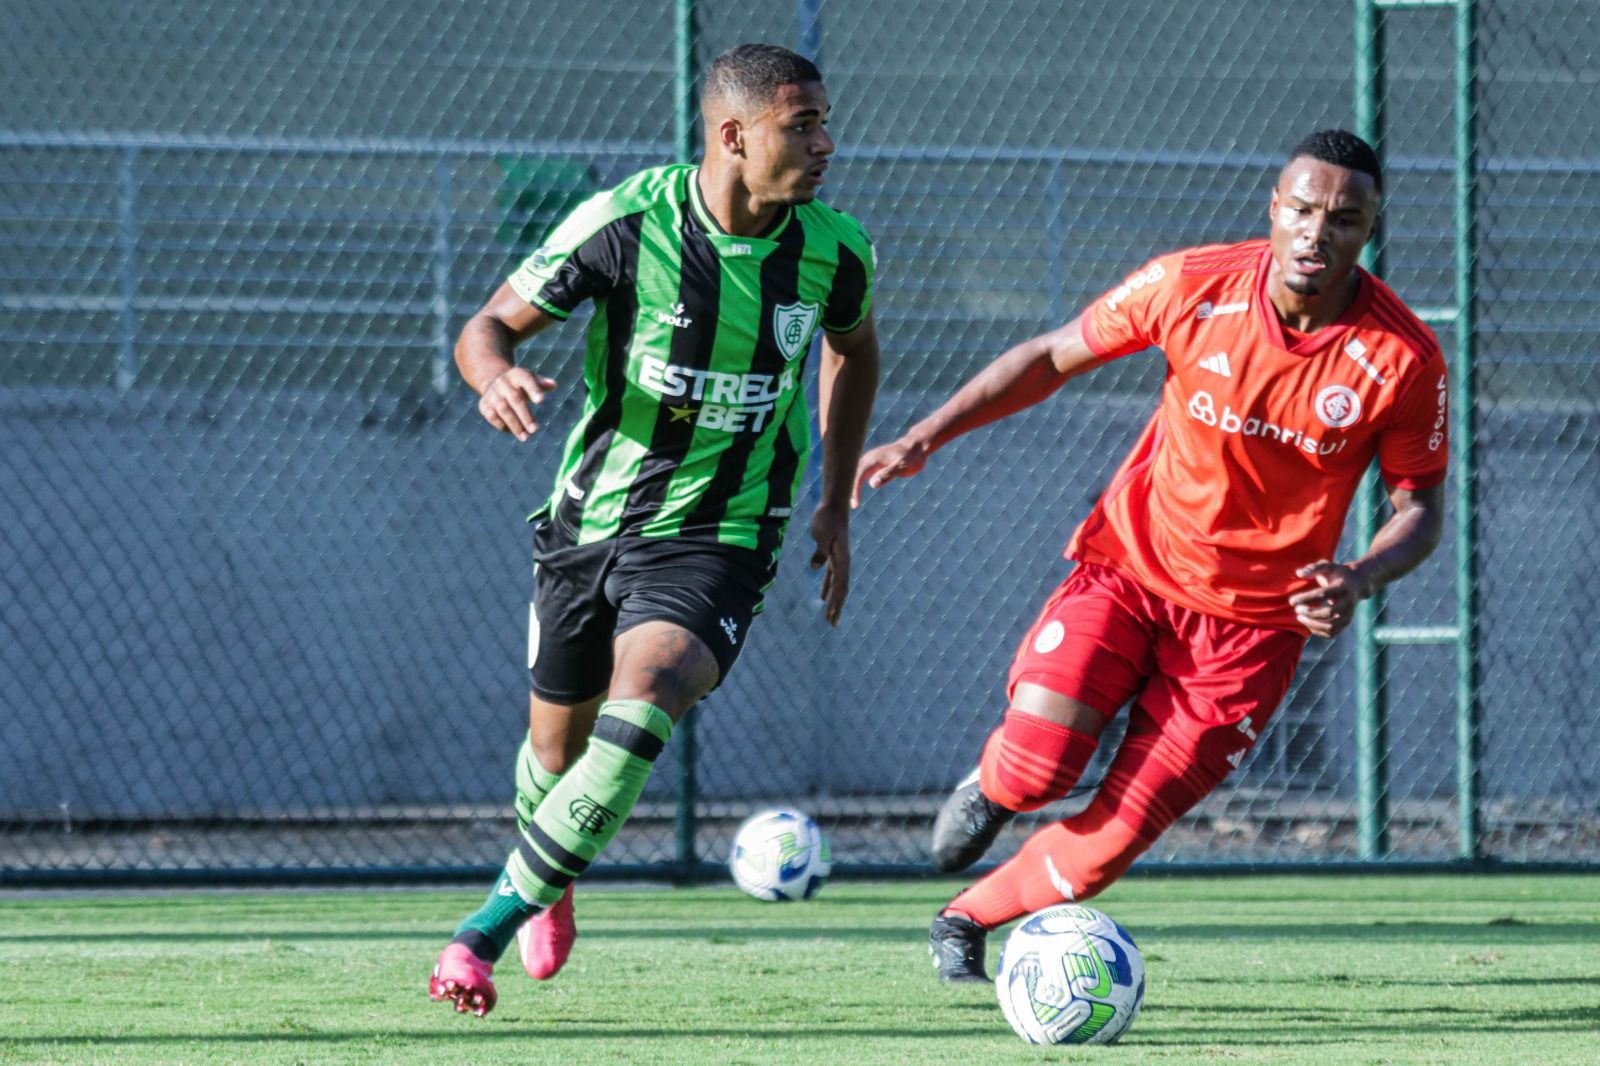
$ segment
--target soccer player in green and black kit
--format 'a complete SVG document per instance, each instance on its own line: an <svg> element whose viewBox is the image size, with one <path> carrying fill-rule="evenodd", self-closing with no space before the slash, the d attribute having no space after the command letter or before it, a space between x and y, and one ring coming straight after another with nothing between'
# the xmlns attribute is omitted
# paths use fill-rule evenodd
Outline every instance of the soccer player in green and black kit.
<svg viewBox="0 0 1600 1066"><path fill-rule="evenodd" d="M577 208L465 326L455 358L488 423L524 442L538 427L531 412L556 382L514 364L513 348L592 299L584 365L587 402L566 446L551 499L535 517L535 601L530 633L530 730L516 762L517 844L483 906L461 923L430 977L430 995L482 1016L496 1003L491 968L516 936L524 967L533 978L550 978L565 961L575 935L570 888L626 819L675 724L727 675L770 583L811 445L801 374L812 337L823 330L819 396L823 446L823 495L811 521L827 619L836 624L849 588L849 495L877 385L879 353L870 311L874 264L870 241L857 221L814 200L835 145L824 127L830 106L817 68L798 54L773 46L746 43L716 58L707 70L702 95L704 162L647 169Z"/></svg>

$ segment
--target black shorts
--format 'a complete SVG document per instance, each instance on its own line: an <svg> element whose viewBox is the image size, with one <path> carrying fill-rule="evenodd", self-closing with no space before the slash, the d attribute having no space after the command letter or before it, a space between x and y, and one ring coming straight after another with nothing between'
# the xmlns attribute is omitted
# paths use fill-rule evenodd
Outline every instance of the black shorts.
<svg viewBox="0 0 1600 1066"><path fill-rule="evenodd" d="M544 518L534 528L535 585L529 625L529 670L532 693L548 702L567 705L581 703L606 691L611 681L614 636L647 621L666 621L692 632L712 651L719 668L719 686L745 644L749 628L776 573L776 556L711 541L671 538L624 537L580 545L559 519Z"/></svg>

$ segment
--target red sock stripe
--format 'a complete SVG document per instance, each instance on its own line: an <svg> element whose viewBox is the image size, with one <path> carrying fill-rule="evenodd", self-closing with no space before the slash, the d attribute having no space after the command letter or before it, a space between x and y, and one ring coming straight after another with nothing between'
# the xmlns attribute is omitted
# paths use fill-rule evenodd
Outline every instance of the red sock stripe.
<svg viewBox="0 0 1600 1066"><path fill-rule="evenodd" d="M982 790L990 799L1012 810L1021 811L1035 810L1064 797L1077 782L1097 746L1097 738L1031 714L1012 709L1007 711L1003 726L992 735L984 751L980 778Z"/></svg>

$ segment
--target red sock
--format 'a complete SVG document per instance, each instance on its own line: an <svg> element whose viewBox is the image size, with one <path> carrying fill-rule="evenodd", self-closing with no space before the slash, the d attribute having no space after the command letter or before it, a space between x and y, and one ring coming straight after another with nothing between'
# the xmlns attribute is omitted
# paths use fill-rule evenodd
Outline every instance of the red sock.
<svg viewBox="0 0 1600 1066"><path fill-rule="evenodd" d="M1098 738L1014 708L1006 711L1002 727L994 731L986 744L980 764L980 787L986 797L1013 811L1034 811L1064 797L1079 779L1097 747Z"/></svg>
<svg viewBox="0 0 1600 1066"><path fill-rule="evenodd" d="M1078 815L1035 832L1012 859L956 897L946 908L991 929L1042 908L1070 900L1082 902L1095 896L1123 875L1131 865L1179 817L1206 796L1222 779L1192 763L1176 743L1156 733L1127 736L1094 801Z"/></svg>

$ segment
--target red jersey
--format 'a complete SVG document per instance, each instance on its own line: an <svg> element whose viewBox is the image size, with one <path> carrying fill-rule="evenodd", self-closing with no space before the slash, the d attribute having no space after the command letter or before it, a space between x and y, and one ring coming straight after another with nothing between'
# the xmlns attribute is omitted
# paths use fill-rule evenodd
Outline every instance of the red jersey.
<svg viewBox="0 0 1600 1066"><path fill-rule="evenodd" d="M1081 317L1084 336L1093 352L1108 359L1159 346L1169 363L1159 408L1066 550L1067 558L1113 567L1167 600L1222 619L1301 630L1287 597L1312 584L1294 575L1297 568L1334 555L1353 494L1375 455L1387 483L1408 490L1432 487L1445 479L1447 459L1447 387L1445 363L1435 336L1384 284L1360 268L1356 299L1335 323L1306 336L1283 327L1266 293L1271 246L1257 241L1194 248L1155 259L1093 304Z"/></svg>

